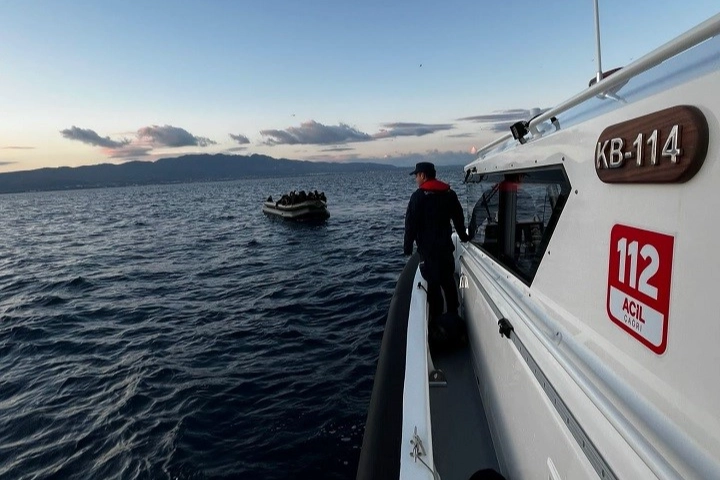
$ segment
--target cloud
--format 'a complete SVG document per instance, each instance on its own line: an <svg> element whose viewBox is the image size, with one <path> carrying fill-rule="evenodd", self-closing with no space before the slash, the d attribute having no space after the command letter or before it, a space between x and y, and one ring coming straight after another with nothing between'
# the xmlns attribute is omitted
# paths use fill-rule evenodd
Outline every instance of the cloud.
<svg viewBox="0 0 720 480"><path fill-rule="evenodd" d="M476 136L476 134L474 133L460 133L458 134L451 134L447 135L447 137L452 138L472 138Z"/></svg>
<svg viewBox="0 0 720 480"><path fill-rule="evenodd" d="M129 159L141 157L148 156L152 150L152 147L147 147L135 145L130 144L126 146L115 149L104 149L104 153L110 157L108 158L118 158Z"/></svg>
<svg viewBox="0 0 720 480"><path fill-rule="evenodd" d="M197 146L203 147L217 143L207 138L194 136L184 129L168 125L162 126L154 125L143 127L136 131L134 139L123 138L119 140L113 140L109 137L101 137L93 129L83 129L75 126L61 131L62 137L95 146L102 147L102 153L109 158L124 159L137 159L153 155L152 150L157 147L174 147Z"/></svg>
<svg viewBox="0 0 720 480"><path fill-rule="evenodd" d="M432 162L437 166L462 166L467 164L474 160L476 157L468 152L458 151L440 151L436 149L423 152L395 152L391 154L380 156L368 156L355 153L342 153L335 155L329 154L317 154L313 155L313 160L340 162L367 162L398 166L401 167L410 167L419 162L425 161Z"/></svg>
<svg viewBox="0 0 720 480"><path fill-rule="evenodd" d="M480 123L485 123L490 124L490 130L497 132L504 132L508 130L510 126L519 121L523 120L528 121L532 118L548 110L548 109L533 108L528 110L524 109L513 109L502 111L494 112L490 114L479 115L461 118L457 121L470 121Z"/></svg>
<svg viewBox="0 0 720 480"><path fill-rule="evenodd" d="M439 131L450 130L454 128L454 124L430 124L403 122L387 123L382 125L382 129L377 133L371 135L343 123L336 125L324 125L313 120L302 123L299 127L293 127L283 130L270 129L260 131L261 135L269 138L263 143L270 146L279 145L341 145L349 143L364 142L399 137L428 135ZM337 150L323 150L327 151L339 151Z"/></svg>
<svg viewBox="0 0 720 480"><path fill-rule="evenodd" d="M18 163L19 162L13 161L0 161L0 166L3 166L10 165Z"/></svg>
<svg viewBox="0 0 720 480"><path fill-rule="evenodd" d="M229 136L239 144L242 145L251 143L247 136L240 134L234 135L236 134L229 134Z"/></svg>
<svg viewBox="0 0 720 480"><path fill-rule="evenodd" d="M234 147L226 149L226 151L230 152L245 151L246 151L248 147L244 146L237 146L239 147Z"/></svg>
<svg viewBox="0 0 720 480"><path fill-rule="evenodd" d="M34 149L37 147L27 146L4 146L6 147L2 147L2 149L17 150L27 150Z"/></svg>
<svg viewBox="0 0 720 480"><path fill-rule="evenodd" d="M352 147L346 147L336 146L334 147L321 149L322 152L334 152L351 151L356 150Z"/></svg>
<svg viewBox="0 0 720 480"><path fill-rule="evenodd" d="M261 130L261 135L269 138L264 143L271 146L276 145L295 145L302 144L325 145L340 144L354 142L362 142L372 140L373 137L346 124L340 123L335 126L327 126L311 120L302 123L300 127L291 127L285 130Z"/></svg>
<svg viewBox="0 0 720 480"><path fill-rule="evenodd" d="M175 147L196 146L205 147L209 145L214 145L217 143L205 137L194 136L186 130L182 128L169 125L160 126L155 125L140 128L137 132L138 139L142 142L148 142L154 147Z"/></svg>
<svg viewBox="0 0 720 480"><path fill-rule="evenodd" d="M377 139L407 136L422 136L434 133L438 131L450 130L455 127L451 124L430 124L414 123L399 122L393 123L383 124L384 129L372 136Z"/></svg>
<svg viewBox="0 0 720 480"><path fill-rule="evenodd" d="M386 163L398 166L412 166L416 163L425 161L434 163L437 166L464 165L471 162L475 157L468 152L456 151L441 151L434 149L419 153L401 153L397 152L393 154L384 156L383 158L367 159L369 161L374 161L382 163Z"/></svg>
<svg viewBox="0 0 720 480"><path fill-rule="evenodd" d="M96 132L91 129L84 129L74 126L72 128L63 130L60 132L65 138L82 142L91 145L114 149L115 148L119 148L129 144L130 140L124 138L124 139L117 141L110 139L110 137L100 137Z"/></svg>

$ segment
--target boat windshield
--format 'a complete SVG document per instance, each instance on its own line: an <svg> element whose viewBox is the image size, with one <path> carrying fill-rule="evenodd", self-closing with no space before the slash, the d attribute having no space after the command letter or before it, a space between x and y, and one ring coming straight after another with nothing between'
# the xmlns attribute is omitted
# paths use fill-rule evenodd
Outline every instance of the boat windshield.
<svg viewBox="0 0 720 480"><path fill-rule="evenodd" d="M542 259L554 229L570 192L570 185L562 166L528 171L516 171L474 176L468 183L467 197L472 206L468 220L471 242L480 248L527 283L531 283Z"/></svg>

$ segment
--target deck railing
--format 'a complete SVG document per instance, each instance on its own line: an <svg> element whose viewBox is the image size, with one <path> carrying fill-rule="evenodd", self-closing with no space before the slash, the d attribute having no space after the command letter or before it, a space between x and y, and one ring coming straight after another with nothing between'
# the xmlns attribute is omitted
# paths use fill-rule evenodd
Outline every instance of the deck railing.
<svg viewBox="0 0 720 480"><path fill-rule="evenodd" d="M530 120L528 127L530 132L534 135L538 135L538 125L594 97L602 94L638 75L656 66L664 61L697 45L702 42L720 34L720 14L717 14L689 31L626 66L580 93L555 107ZM497 147L513 139L512 134L508 133L488 144L477 152L477 160L485 157Z"/></svg>

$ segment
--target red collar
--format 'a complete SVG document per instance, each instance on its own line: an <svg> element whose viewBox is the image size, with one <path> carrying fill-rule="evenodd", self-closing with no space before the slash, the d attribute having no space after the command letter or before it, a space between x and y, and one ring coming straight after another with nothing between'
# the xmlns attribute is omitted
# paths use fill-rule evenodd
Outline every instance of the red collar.
<svg viewBox="0 0 720 480"><path fill-rule="evenodd" d="M450 186L446 183L443 182L436 179L432 179L426 181L421 184L419 188L422 190L439 192L442 191L446 191L450 189Z"/></svg>

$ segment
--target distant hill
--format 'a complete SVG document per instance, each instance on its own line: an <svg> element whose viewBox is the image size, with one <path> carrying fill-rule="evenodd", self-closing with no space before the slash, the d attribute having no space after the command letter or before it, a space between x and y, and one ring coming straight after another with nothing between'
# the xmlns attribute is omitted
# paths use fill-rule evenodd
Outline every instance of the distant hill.
<svg viewBox="0 0 720 480"><path fill-rule="evenodd" d="M49 168L0 174L0 193L110 187L120 186L229 180L258 176L285 176L324 173L352 172L374 170L394 170L396 167L374 163L348 163L318 162L277 159L268 156L255 154L250 156L218 154L199 154L157 160L153 162L135 161L122 164L103 164L90 166Z"/></svg>

